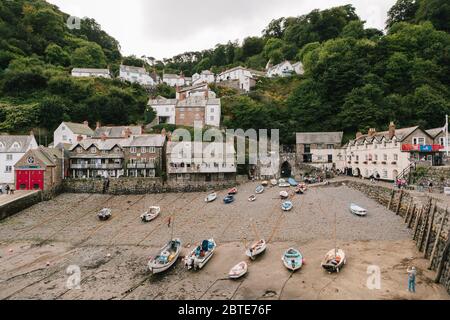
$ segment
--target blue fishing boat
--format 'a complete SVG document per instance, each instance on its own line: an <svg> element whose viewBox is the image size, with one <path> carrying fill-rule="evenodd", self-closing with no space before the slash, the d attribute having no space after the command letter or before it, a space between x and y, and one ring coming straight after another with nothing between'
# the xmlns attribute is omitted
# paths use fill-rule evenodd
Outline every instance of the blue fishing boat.
<svg viewBox="0 0 450 320"><path fill-rule="evenodd" d="M286 268L292 271L295 271L301 268L303 264L303 257L301 253L297 250L293 248L289 248L284 254L282 258L283 263Z"/></svg>
<svg viewBox="0 0 450 320"><path fill-rule="evenodd" d="M293 178L289 178L288 181L288 182L290 185L295 187L298 186L298 182Z"/></svg>
<svg viewBox="0 0 450 320"><path fill-rule="evenodd" d="M264 192L264 187L262 185L258 185L260 186L257 186L255 192L257 193L255 194L260 194Z"/></svg>
<svg viewBox="0 0 450 320"><path fill-rule="evenodd" d="M293 207L293 203L290 201L285 201L287 202L283 202L281 208L282 206L282 210L285 211L290 211Z"/></svg>
<svg viewBox="0 0 450 320"><path fill-rule="evenodd" d="M233 202L235 201L233 200L235 200L233 195L227 195L223 200L225 204L229 204Z"/></svg>

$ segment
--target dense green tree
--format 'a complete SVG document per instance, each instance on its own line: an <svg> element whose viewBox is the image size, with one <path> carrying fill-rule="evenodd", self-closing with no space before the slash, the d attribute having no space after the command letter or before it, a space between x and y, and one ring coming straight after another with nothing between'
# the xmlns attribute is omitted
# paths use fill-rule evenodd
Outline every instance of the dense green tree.
<svg viewBox="0 0 450 320"><path fill-rule="evenodd" d="M76 49L73 53L71 58L72 66L76 67L93 68L106 68L106 59L103 51L99 45L94 43L89 42L82 47Z"/></svg>
<svg viewBox="0 0 450 320"><path fill-rule="evenodd" d="M255 55L259 54L263 51L264 45L264 40L258 37L248 37L244 39L244 40L242 48L243 52L243 58L245 59Z"/></svg>
<svg viewBox="0 0 450 320"><path fill-rule="evenodd" d="M448 0L420 0L416 15L416 21L419 22L428 21L432 22L436 29L445 31L450 33L450 4Z"/></svg>
<svg viewBox="0 0 450 320"><path fill-rule="evenodd" d="M388 12L388 18L386 22L387 28L391 28L395 23L402 22L413 22L415 19L417 11L419 7L419 0L398 0L394 5Z"/></svg>
<svg viewBox="0 0 450 320"><path fill-rule="evenodd" d="M54 65L62 66L66 67L70 65L70 58L69 54L56 44L53 43L48 45L45 51L45 55L46 61L47 62Z"/></svg>

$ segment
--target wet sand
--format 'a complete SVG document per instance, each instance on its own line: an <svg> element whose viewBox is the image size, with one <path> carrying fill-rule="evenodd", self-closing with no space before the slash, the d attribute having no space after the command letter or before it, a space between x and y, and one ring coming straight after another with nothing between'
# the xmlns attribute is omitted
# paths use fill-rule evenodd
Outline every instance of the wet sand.
<svg viewBox="0 0 450 320"><path fill-rule="evenodd" d="M257 183L248 183L240 187L234 203L226 205L221 201L226 191L220 191L218 200L206 205L203 193L159 194L121 196L77 194L64 194L51 201L38 204L0 223L0 299L449 299L444 287L432 283L435 273L427 270L427 260L421 258L402 219L359 192L345 187L310 188L305 195L293 195L294 210L282 213L278 187L269 188L252 203L246 200L254 191ZM183 241L182 256L201 240L213 237L218 245L215 255L203 269L197 272L185 270L181 260L164 274L151 276L146 267L147 259L171 238L171 229L167 225L168 216L173 220L173 235ZM261 236L268 241L268 250L255 261L249 263L249 273L238 281L227 280L228 270L239 262L245 260L245 245ZM324 254L334 246L334 225L335 213L337 218L336 230L338 246L344 249L348 257L347 264L339 274L328 274L319 266ZM284 268L280 257L288 247L298 248L305 257L306 263L301 270L293 274ZM69 275L65 273L69 265L78 265L81 271L80 289L69 290L66 286ZM381 272L381 289L367 289L367 267L377 265ZM142 223L138 216L150 205L160 205L163 213L155 220L147 224ZM418 268L417 294L408 294L406 269L409 264ZM364 218L353 216L348 209L350 202L355 202L369 210L368 216ZM112 208L112 219L100 223L95 213L103 207Z"/></svg>

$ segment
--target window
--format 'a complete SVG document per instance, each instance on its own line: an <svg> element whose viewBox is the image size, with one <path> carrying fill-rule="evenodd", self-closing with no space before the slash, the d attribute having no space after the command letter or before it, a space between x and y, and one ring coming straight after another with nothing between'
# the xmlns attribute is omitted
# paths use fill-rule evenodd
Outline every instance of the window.
<svg viewBox="0 0 450 320"><path fill-rule="evenodd" d="M328 144L327 147L327 149L334 149L334 145L332 144Z"/></svg>
<svg viewBox="0 0 450 320"><path fill-rule="evenodd" d="M5 173L11 173L12 171L12 166L7 165L5 168Z"/></svg>
<svg viewBox="0 0 450 320"><path fill-rule="evenodd" d="M210 108L210 112L213 113L214 113L214 108Z"/></svg>
<svg viewBox="0 0 450 320"><path fill-rule="evenodd" d="M184 114L180 114L180 119L185 119L185 115Z"/></svg>
<svg viewBox="0 0 450 320"><path fill-rule="evenodd" d="M145 147L141 147L141 153L147 153L147 148Z"/></svg>
<svg viewBox="0 0 450 320"><path fill-rule="evenodd" d="M77 147L76 150L77 153L82 153L83 150L82 147Z"/></svg>
<svg viewBox="0 0 450 320"><path fill-rule="evenodd" d="M386 179L388 175L387 169L386 171L385 168L382 172L382 177Z"/></svg>
<svg viewBox="0 0 450 320"><path fill-rule="evenodd" d="M374 157L374 160L377 161L378 161L378 157L377 153Z"/></svg>
<svg viewBox="0 0 450 320"><path fill-rule="evenodd" d="M304 153L310 153L311 151L311 145L307 144L305 144L304 147Z"/></svg>
<svg viewBox="0 0 450 320"><path fill-rule="evenodd" d="M65 131L66 127L64 126L62 126L61 129L63 131Z"/></svg>
<svg viewBox="0 0 450 320"><path fill-rule="evenodd" d="M425 138L423 137L414 137L413 140L413 144L416 145L424 145L425 143Z"/></svg>
<svg viewBox="0 0 450 320"><path fill-rule="evenodd" d="M445 147L446 146L445 143L445 138L444 137L440 137L439 142L440 145Z"/></svg>
<svg viewBox="0 0 450 320"><path fill-rule="evenodd" d="M148 147L148 152L151 153L155 153L155 147Z"/></svg>
<svg viewBox="0 0 450 320"><path fill-rule="evenodd" d="M65 135L63 135L62 138L63 141L67 141L67 136Z"/></svg>
<svg viewBox="0 0 450 320"><path fill-rule="evenodd" d="M384 161L387 161L388 159L388 158L387 154L384 154L383 157Z"/></svg>
<svg viewBox="0 0 450 320"><path fill-rule="evenodd" d="M12 161L13 159L13 155L11 154L7 154L6 157L7 162L8 161Z"/></svg>
<svg viewBox="0 0 450 320"><path fill-rule="evenodd" d="M210 116L210 121L214 121L214 116Z"/></svg>
<svg viewBox="0 0 450 320"><path fill-rule="evenodd" d="M137 153L137 148L135 147L131 147L130 149L130 153L134 153L133 154Z"/></svg>
<svg viewBox="0 0 450 320"><path fill-rule="evenodd" d="M394 154L394 161L398 161L398 154Z"/></svg>

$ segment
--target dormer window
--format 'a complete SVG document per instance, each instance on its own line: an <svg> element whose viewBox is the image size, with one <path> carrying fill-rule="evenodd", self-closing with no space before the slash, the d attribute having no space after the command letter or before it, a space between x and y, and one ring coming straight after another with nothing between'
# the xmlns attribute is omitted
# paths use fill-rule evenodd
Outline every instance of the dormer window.
<svg viewBox="0 0 450 320"><path fill-rule="evenodd" d="M20 147L20 144L18 142L14 142L12 146L12 148L17 149L21 148Z"/></svg>
<svg viewBox="0 0 450 320"><path fill-rule="evenodd" d="M96 153L97 151L97 149L94 145L92 148L91 146L90 152L92 153Z"/></svg>
<svg viewBox="0 0 450 320"><path fill-rule="evenodd" d="M76 148L76 152L78 153L82 153L83 150L82 147L81 148L80 146Z"/></svg>

